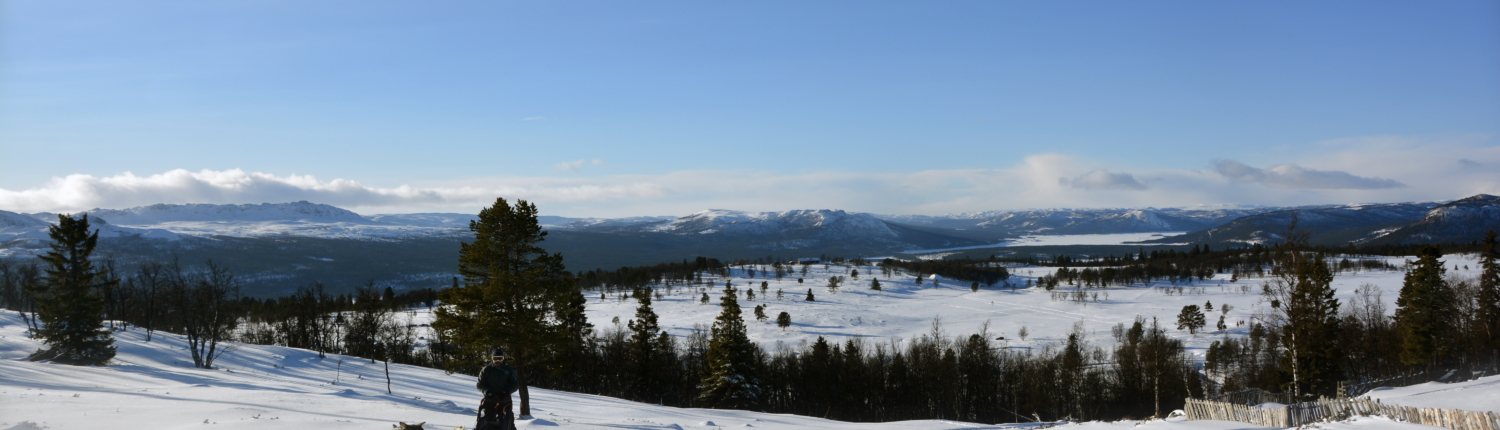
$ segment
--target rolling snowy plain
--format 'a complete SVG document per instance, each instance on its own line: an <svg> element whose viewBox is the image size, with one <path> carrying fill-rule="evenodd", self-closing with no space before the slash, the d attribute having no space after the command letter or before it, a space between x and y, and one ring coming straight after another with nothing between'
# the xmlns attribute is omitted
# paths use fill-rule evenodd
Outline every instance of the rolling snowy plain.
<svg viewBox="0 0 1500 430"><path fill-rule="evenodd" d="M383 429L398 421L428 423L427 428L444 430L472 425L476 395L471 377L403 365L390 365L390 394L382 363L335 355L319 359L315 352L283 347L237 344L209 370L193 368L181 337L161 332L149 343L138 328L116 332L119 354L109 367L79 367L25 361L24 356L42 346L25 335L23 323L14 311L0 312L0 429L175 428ZM1037 288L1012 290L1001 285L972 292L968 283L929 277L919 286L910 274L882 275L875 266L814 265L778 280L758 268L753 278L745 268L734 268L729 279L709 278L713 285L657 288L663 296L653 304L664 330L681 338L698 326L706 328L719 313L718 298L726 280L739 288L751 339L767 348L794 347L822 336L835 343L858 337L868 342L895 343L933 333L936 320L945 336L966 336L987 327L996 348L1043 348L1059 344L1076 326L1095 347L1112 348L1111 326L1156 316L1170 335L1184 340L1191 352L1200 356L1209 343L1226 335L1244 335L1256 313L1266 310L1258 292L1262 279L1228 280L1226 276L1190 284L1159 283L1088 290L1087 300L1054 300L1054 294ZM598 396L533 389L533 420L520 420L520 428L681 429L697 428L938 429L1037 428L1046 424L987 424L929 420L888 423L853 423L784 414L664 407ZM1387 404L1500 411L1500 376L1458 384L1429 384L1371 392ZM1398 270L1339 274L1333 282L1342 303L1348 303L1359 286L1379 286L1388 313L1393 312L1403 273ZM589 319L601 331L621 329L634 315L637 303L612 292L601 300L599 292L586 293ZM1222 430L1255 428L1243 423L1170 419L1146 422L1095 422L1063 424L1081 430L1144 428L1167 430ZM1214 303L1210 326L1223 314L1231 329L1193 334L1175 329L1175 317L1184 305ZM1431 428L1362 416L1348 421L1313 425L1326 430L1386 430ZM1451 276L1474 276L1478 270L1473 256L1451 255L1443 258ZM1020 286L1055 269L1015 266L1010 282ZM829 276L848 276L851 269L861 273L833 293L826 286ZM431 313L421 308L400 314L415 324L429 322ZM786 311L794 323L784 330L773 324L775 314ZM769 321L754 321L751 307L766 304ZM881 279L882 292L868 289L871 276ZM744 297L745 286L754 287L756 299ZM712 299L707 305L698 301L705 290ZM1022 326L1030 333L1023 339L1017 334ZM810 288L816 301L804 301ZM1074 290L1064 284L1055 293ZM1388 258L1400 267L1403 258Z"/></svg>

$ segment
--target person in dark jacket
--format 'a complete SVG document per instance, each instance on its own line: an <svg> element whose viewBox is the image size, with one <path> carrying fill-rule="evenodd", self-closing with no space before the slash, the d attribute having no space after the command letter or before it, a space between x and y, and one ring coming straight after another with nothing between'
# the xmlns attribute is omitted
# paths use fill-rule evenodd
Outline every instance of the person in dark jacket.
<svg viewBox="0 0 1500 430"><path fill-rule="evenodd" d="M484 397L481 403L479 422L475 429L514 429L514 415L511 410L511 395L519 389L519 382L514 368L504 363L505 357L502 348L495 348L493 352L491 362L482 369L476 385L477 389L482 392ZM490 412L489 416L495 418L486 422L486 412ZM500 427L495 425L497 420Z"/></svg>

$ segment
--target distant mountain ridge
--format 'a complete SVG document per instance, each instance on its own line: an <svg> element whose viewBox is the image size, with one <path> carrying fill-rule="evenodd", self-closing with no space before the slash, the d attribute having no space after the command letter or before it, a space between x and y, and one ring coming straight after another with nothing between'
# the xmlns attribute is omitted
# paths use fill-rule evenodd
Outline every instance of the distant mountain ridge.
<svg viewBox="0 0 1500 430"><path fill-rule="evenodd" d="M1500 231L1500 197L1482 194L1446 203L1430 202L1336 205L1281 209L1239 218L1219 226L1142 243L1204 243L1224 245L1267 244L1281 242L1293 217L1297 216L1297 230L1309 234L1308 242L1317 245L1341 246L1349 244L1364 245L1465 242L1477 240L1489 229Z"/></svg>
<svg viewBox="0 0 1500 430"><path fill-rule="evenodd" d="M987 248L1022 236L1176 232L1190 233L1148 241L1142 244L1208 243L1225 246L1278 242L1294 212L1314 243L1332 245L1473 241L1490 228L1500 230L1500 197L1481 195L1445 203L1433 202L1311 206L1290 208L1236 207L1217 208L1065 209L984 212L943 216L877 215L826 209L754 212L713 209L682 216L608 218L538 217L548 235L542 247L563 254L570 271L642 265L706 256L724 259L834 255L850 257L890 255L924 249ZM243 277L248 292L283 293L314 281L351 286L371 279L397 286L430 286L452 282L459 243L473 238L467 227L476 214L435 213L363 215L332 206L303 201L249 205L154 205L123 209L95 209L85 212L102 235L101 250L127 267L134 261L183 259L200 262L208 259L232 265ZM29 256L46 250L47 228L57 221L56 213L22 214L0 211L0 257Z"/></svg>
<svg viewBox="0 0 1500 430"><path fill-rule="evenodd" d="M315 220L325 222L369 223L373 221L351 211L329 205L301 201L292 203L232 204L159 204L123 209L94 209L83 212L93 217L106 219L115 224L123 225L156 224L170 222L199 221L274 221Z"/></svg>
<svg viewBox="0 0 1500 430"><path fill-rule="evenodd" d="M939 217L884 215L881 219L918 226L959 230L971 237L990 239L1000 239L1031 235L1147 233L1191 231L1217 226L1237 218L1273 210L1276 208L1160 209L1156 208L1137 209L1117 208L1113 209L1051 209L1012 211L997 211L952 215Z"/></svg>
<svg viewBox="0 0 1500 430"><path fill-rule="evenodd" d="M1418 221L1372 238L1365 242L1372 244L1407 243L1459 243L1472 241L1482 237L1490 230L1500 231L1500 196L1480 194L1433 207Z"/></svg>

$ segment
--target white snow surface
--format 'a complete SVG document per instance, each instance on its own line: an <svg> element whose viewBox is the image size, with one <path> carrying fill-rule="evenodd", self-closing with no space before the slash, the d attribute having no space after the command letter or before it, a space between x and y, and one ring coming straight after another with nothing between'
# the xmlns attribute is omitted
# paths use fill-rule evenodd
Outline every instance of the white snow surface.
<svg viewBox="0 0 1500 430"><path fill-rule="evenodd" d="M1403 387L1392 387L1378 388L1366 394L1369 398L1378 399L1383 403L1392 403L1406 406L1430 408L1459 409L1463 410L1500 412L1500 375L1485 377L1470 381L1449 384L1432 382Z"/></svg>
<svg viewBox="0 0 1500 430"><path fill-rule="evenodd" d="M181 336L158 332L152 342L144 342L144 332L138 329L115 332L118 354L109 366L85 367L26 361L24 356L42 346L24 335L21 319L9 310L0 312L0 418L0 429L137 429L242 428L290 430L384 429L399 421L410 423L425 422L428 429L472 428L478 395L472 377L405 365L391 365L391 394L387 394L383 365L356 358L333 355L321 359L312 351L281 347L237 344L210 369L192 368ZM718 427L747 427L769 429L988 429L1036 427L1030 424L1002 426L935 420L884 423L851 423L801 416L743 411L664 407L599 396L531 389L533 420L518 420L518 428L631 429L675 429L704 428L700 423L711 422ZM1228 429L1221 426L1195 428Z"/></svg>
<svg viewBox="0 0 1500 430"><path fill-rule="evenodd" d="M654 287L661 297L652 302L662 328L682 340L698 325L706 327L719 315L719 300L726 280L737 287L750 338L770 351L780 344L793 348L821 337L837 343L857 338L869 342L894 343L931 334L933 320L939 320L946 336L969 336L988 323L989 338L1006 337L993 343L999 348L1042 348L1062 344L1076 323L1083 330L1087 343L1112 350L1111 327L1121 323L1128 325L1137 317L1156 318L1172 337L1180 339L1200 361L1210 343L1227 335L1247 336L1257 314L1270 309L1260 294L1262 279L1251 278L1230 282L1227 273L1206 281L1174 285L1164 280L1148 285L1083 289L1090 295L1085 301L1053 300L1053 292L1023 286L1055 271L1055 267L1011 267L1013 291L1001 284L971 292L970 283L927 275L919 287L911 274L883 275L878 267L812 264L806 277L798 271L778 280L762 265L751 278L745 268L733 268L728 279L709 277L710 285L674 285L670 288ZM1337 274L1332 284L1341 303L1352 303L1357 288L1367 283L1380 288L1387 314L1393 313L1403 276L1401 270ZM633 317L639 304L624 291L614 291L601 301L600 292L586 292L588 319L599 330L623 329ZM1215 309L1207 314L1209 328L1194 334L1176 328L1175 319L1185 305L1203 306L1210 301ZM1442 258L1451 276L1476 276L1480 269L1472 255L1449 255ZM783 331L774 323L777 315L784 311L790 314L793 324ZM831 276L845 276L844 286L831 293L826 286ZM765 305L768 321L755 321L752 310L756 305ZM879 279L883 291L869 290L871 275ZM1229 329L1221 332L1213 327L1222 315ZM1399 267L1407 259L1399 257L1381 258ZM1062 284L1056 294L1077 290ZM745 287L752 287L756 297L748 300ZM699 303L704 291L711 297L708 304ZM1024 326L1029 333L1023 341L1017 333ZM816 301L804 301L810 288ZM1231 312L1221 312L1224 304L1232 305ZM851 269L859 272L858 279L850 277ZM768 284L764 294L760 288L761 282Z"/></svg>

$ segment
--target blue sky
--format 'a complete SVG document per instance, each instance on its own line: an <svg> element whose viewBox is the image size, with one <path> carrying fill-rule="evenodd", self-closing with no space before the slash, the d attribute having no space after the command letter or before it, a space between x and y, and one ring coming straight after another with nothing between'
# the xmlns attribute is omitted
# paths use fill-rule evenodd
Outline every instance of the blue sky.
<svg viewBox="0 0 1500 430"><path fill-rule="evenodd" d="M167 203L251 203L310 200L372 213L428 211L471 212L498 197L530 199L547 214L581 216L681 215L701 209L777 210L828 208L877 213L926 214L1047 207L1274 205L1455 199L1500 188L1500 2L1447 2L488 2L55 2L2 0L0 4L0 211L61 211Z"/></svg>

